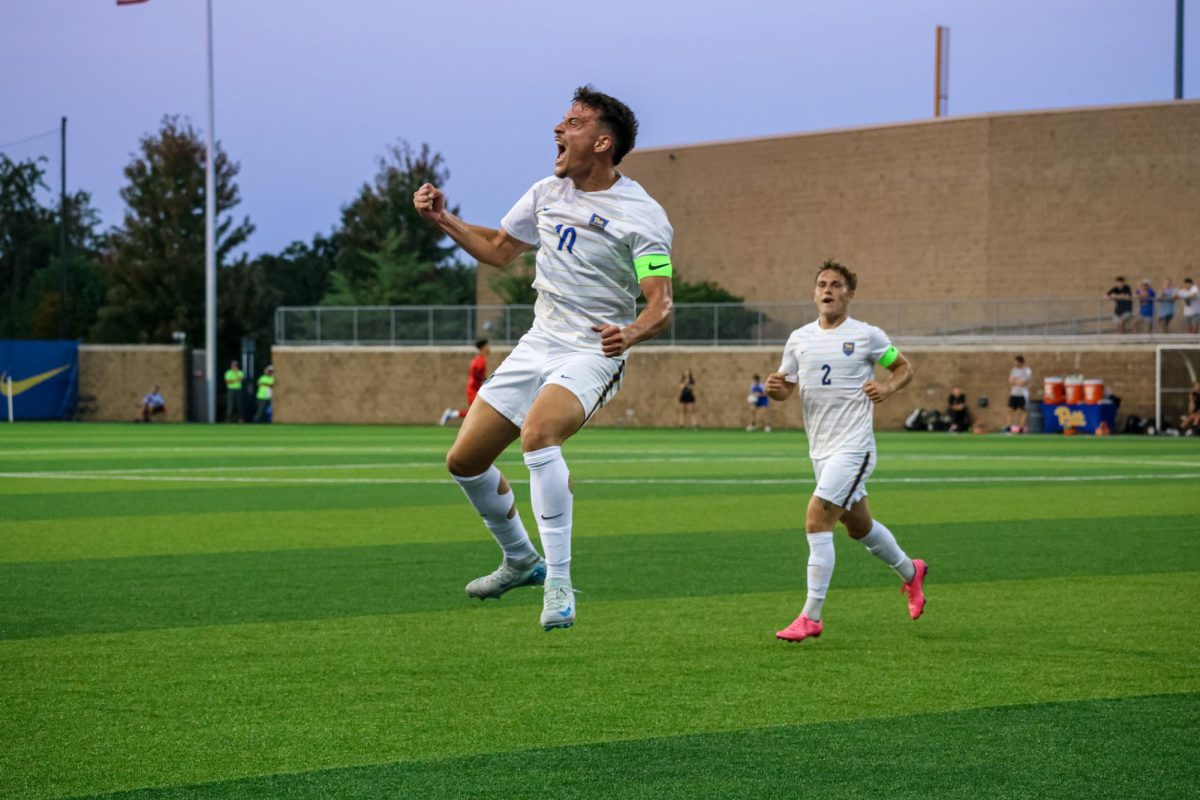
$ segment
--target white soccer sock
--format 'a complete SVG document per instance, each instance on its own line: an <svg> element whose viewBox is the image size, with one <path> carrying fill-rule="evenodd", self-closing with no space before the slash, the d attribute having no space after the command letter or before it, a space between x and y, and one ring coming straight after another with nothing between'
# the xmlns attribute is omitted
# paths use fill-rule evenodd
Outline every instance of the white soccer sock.
<svg viewBox="0 0 1200 800"><path fill-rule="evenodd" d="M873 521L873 526L867 535L860 540L867 550L890 566L906 583L911 581L915 575L915 569L912 561L899 546L895 538L888 528L878 521Z"/></svg>
<svg viewBox="0 0 1200 800"><path fill-rule="evenodd" d="M494 465L480 475L471 477L453 476L461 487L474 508L478 511L508 560L519 560L537 553L522 523L516 508L514 495L510 487L503 495L498 492L502 475Z"/></svg>
<svg viewBox="0 0 1200 800"><path fill-rule="evenodd" d="M571 535L573 499L569 484L569 472L558 445L524 453L524 459L530 471L530 485L532 505L547 563L547 578L559 578L570 579Z"/></svg>
<svg viewBox="0 0 1200 800"><path fill-rule="evenodd" d="M815 622L820 620L822 607L835 565L835 552L832 532L807 533L810 552L807 567L807 598L803 613Z"/></svg>

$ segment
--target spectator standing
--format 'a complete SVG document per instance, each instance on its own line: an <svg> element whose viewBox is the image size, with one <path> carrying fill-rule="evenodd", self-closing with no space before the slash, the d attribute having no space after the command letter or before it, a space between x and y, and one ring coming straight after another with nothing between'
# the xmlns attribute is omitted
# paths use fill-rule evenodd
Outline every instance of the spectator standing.
<svg viewBox="0 0 1200 800"><path fill-rule="evenodd" d="M759 374L754 374L747 399L750 413L749 420L746 430L750 432L754 431L761 420L764 432L770 432L771 428L769 424L769 399L764 385Z"/></svg>
<svg viewBox="0 0 1200 800"><path fill-rule="evenodd" d="M957 433L971 428L971 417L967 405L967 398L960 387L954 386L948 396L947 407L947 414L950 422L949 433Z"/></svg>
<svg viewBox="0 0 1200 800"><path fill-rule="evenodd" d="M274 382L273 365L268 365L262 375L258 378L256 395L257 407L254 422L258 423L266 420L268 407L272 404Z"/></svg>
<svg viewBox="0 0 1200 800"><path fill-rule="evenodd" d="M698 429L695 414L695 379L691 369L685 369L680 379L679 396L679 411L678 424L680 428L687 426L694 430Z"/></svg>
<svg viewBox="0 0 1200 800"><path fill-rule="evenodd" d="M1010 393L1008 403L1008 433L1022 433L1027 431L1026 425L1027 419L1027 407L1029 399L1029 386L1032 380L1032 369L1026 366L1023 356L1017 355L1014 359L1014 364L1009 377Z"/></svg>
<svg viewBox="0 0 1200 800"><path fill-rule="evenodd" d="M1139 331L1144 324L1147 333L1154 331L1154 310L1156 294L1149 279L1142 279L1136 292L1139 302L1139 318L1137 322L1137 328Z"/></svg>
<svg viewBox="0 0 1200 800"><path fill-rule="evenodd" d="M1115 280L1115 285L1106 293L1106 297L1114 301L1114 321L1116 325L1116 333L1129 333L1129 324L1132 317L1132 291L1123 276L1118 276Z"/></svg>
<svg viewBox="0 0 1200 800"><path fill-rule="evenodd" d="M226 422L243 422L242 398L243 390L244 373L241 369L237 360L231 362L229 369L224 374L224 380L227 388L226 405Z"/></svg>
<svg viewBox="0 0 1200 800"><path fill-rule="evenodd" d="M1164 281L1158 295L1158 321L1160 330L1165 333L1169 332L1170 325L1175 315L1178 290L1173 287L1171 278L1167 277Z"/></svg>
<svg viewBox="0 0 1200 800"><path fill-rule="evenodd" d="M1177 291L1177 297L1184 302L1184 322L1188 333L1194 334L1200 332L1200 287L1195 284L1191 277L1184 279L1184 286Z"/></svg>

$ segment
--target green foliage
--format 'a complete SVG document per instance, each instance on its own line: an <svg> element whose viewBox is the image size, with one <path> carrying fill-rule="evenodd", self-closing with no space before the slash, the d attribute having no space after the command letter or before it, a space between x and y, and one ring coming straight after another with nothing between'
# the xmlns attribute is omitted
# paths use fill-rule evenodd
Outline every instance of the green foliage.
<svg viewBox="0 0 1200 800"><path fill-rule="evenodd" d="M129 183L120 193L127 206L123 224L108 236L103 267L108 288L106 303L92 332L96 340L114 342L170 342L173 331L183 331L194 345L204 340L205 290L205 146L201 135L188 123L170 115L164 119L157 134L142 137L139 153L123 171ZM240 168L217 146L215 169L216 187L216 254L218 285L235 275L226 271L233 251L245 243L254 228L247 217L237 224L229 213L241 202L235 178ZM218 326L227 331L245 329L229 308L218 309L224 318ZM262 296L244 301L266 306L273 298Z"/></svg>
<svg viewBox="0 0 1200 800"><path fill-rule="evenodd" d="M714 282L708 281L703 281L696 283L689 283L674 275L672 279L672 290L674 302L679 303L743 303L744 298L731 293Z"/></svg>
<svg viewBox="0 0 1200 800"><path fill-rule="evenodd" d="M442 186L450 178L442 157L425 144L416 152L404 141L390 147L386 156L380 159L374 182L362 186L357 197L342 210L341 226L334 235L335 268L329 277L329 290L322 302L327 305L461 304L474 301L474 270L452 262L454 248L437 228L422 220L413 207L412 195L424 182Z"/></svg>
<svg viewBox="0 0 1200 800"><path fill-rule="evenodd" d="M15 162L0 153L0 338L58 338L61 334L59 316L61 275L64 267L60 251L61 213L57 203L52 207L41 206L36 193L47 188L43 166L35 160ZM96 266L98 218L88 193L80 191L66 197L67 283L68 300L66 337L71 338L83 335L95 317L103 292Z"/></svg>
<svg viewBox="0 0 1200 800"><path fill-rule="evenodd" d="M488 283L504 304L513 305L531 305L536 302L537 293L532 286L535 275L535 251L529 251L522 254L518 260L504 268L491 270Z"/></svg>
<svg viewBox="0 0 1200 800"><path fill-rule="evenodd" d="M336 247L332 238L316 234L310 244L295 240L278 255L264 254L254 260L263 270L265 283L278 294L278 304L288 306L310 306L319 304L330 288L330 276L335 267Z"/></svg>

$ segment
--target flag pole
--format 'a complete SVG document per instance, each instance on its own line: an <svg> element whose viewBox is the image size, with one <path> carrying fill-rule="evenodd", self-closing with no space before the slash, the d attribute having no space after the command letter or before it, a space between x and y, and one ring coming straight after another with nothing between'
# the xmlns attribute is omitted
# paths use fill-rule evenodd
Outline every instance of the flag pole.
<svg viewBox="0 0 1200 800"><path fill-rule="evenodd" d="M215 178L214 127L214 90L212 0L206 0L207 14L207 114L205 195L206 205L205 250L205 341L206 355L205 359L207 420L210 424L216 421L216 278L215 251Z"/></svg>

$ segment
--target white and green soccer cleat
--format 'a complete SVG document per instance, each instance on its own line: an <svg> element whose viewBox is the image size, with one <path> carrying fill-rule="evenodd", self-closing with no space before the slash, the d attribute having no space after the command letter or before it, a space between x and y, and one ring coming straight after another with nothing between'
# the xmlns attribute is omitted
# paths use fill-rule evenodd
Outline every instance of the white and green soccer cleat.
<svg viewBox="0 0 1200 800"><path fill-rule="evenodd" d="M464 589L469 596L483 600L490 598L499 598L508 590L521 586L535 586L544 584L546 572L545 562L541 555L536 553L518 561L510 561L506 558L494 572L471 581Z"/></svg>
<svg viewBox="0 0 1200 800"><path fill-rule="evenodd" d="M545 632L558 628L570 628L574 623L576 614L575 593L570 581L564 578L551 578L545 581L543 610L540 619Z"/></svg>

